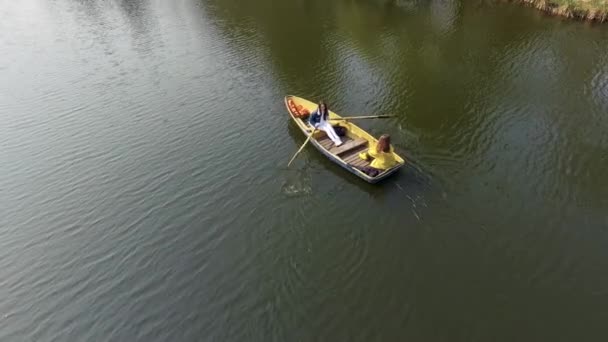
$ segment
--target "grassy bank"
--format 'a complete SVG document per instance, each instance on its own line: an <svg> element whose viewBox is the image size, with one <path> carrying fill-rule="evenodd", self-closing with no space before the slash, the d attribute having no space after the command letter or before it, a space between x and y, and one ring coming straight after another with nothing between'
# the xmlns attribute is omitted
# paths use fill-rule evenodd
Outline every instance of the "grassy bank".
<svg viewBox="0 0 608 342"><path fill-rule="evenodd" d="M608 21L608 0L518 0L518 1L546 12L550 14L564 16L569 18L585 20L597 21L601 22Z"/></svg>

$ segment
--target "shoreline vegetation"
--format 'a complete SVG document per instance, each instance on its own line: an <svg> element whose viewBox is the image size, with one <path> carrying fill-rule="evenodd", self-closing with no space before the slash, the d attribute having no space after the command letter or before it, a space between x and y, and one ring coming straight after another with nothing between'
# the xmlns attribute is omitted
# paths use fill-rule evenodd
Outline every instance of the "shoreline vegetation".
<svg viewBox="0 0 608 342"><path fill-rule="evenodd" d="M572 19L601 22L608 21L608 0L512 0L534 8L538 9L551 15L557 15Z"/></svg>

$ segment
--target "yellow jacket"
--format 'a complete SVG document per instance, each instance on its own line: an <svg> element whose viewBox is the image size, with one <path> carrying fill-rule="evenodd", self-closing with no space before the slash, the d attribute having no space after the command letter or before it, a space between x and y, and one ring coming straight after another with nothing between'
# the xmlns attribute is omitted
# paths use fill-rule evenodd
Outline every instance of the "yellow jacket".
<svg viewBox="0 0 608 342"><path fill-rule="evenodd" d="M365 152L360 153L359 157L364 160L368 160L373 157L373 159L370 164L371 167L381 170L385 170L393 167L399 163L394 159L393 150L393 146L390 147L390 152L386 153L377 151L377 143L370 143L370 148Z"/></svg>

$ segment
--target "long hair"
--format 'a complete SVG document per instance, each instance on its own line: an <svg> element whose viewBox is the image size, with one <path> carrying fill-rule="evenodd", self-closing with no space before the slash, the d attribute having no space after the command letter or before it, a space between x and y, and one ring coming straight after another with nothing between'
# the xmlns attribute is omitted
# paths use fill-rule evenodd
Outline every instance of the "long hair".
<svg viewBox="0 0 608 342"><path fill-rule="evenodd" d="M320 114L323 119L326 120L327 120L329 112L327 104L323 101L320 101L318 105ZM321 111L321 107L323 106L323 111Z"/></svg>
<svg viewBox="0 0 608 342"><path fill-rule="evenodd" d="M378 152L382 152L386 153L390 152L390 136L387 134L383 134L379 139L376 147L377 151Z"/></svg>

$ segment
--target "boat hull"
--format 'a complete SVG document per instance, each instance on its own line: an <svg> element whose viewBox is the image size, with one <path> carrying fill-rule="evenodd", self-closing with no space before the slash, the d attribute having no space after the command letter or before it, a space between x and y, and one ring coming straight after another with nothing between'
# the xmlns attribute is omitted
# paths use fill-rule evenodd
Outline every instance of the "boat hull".
<svg viewBox="0 0 608 342"><path fill-rule="evenodd" d="M393 151L395 159L400 163L398 165L390 169L384 171L375 177L371 177L357 168L353 163L350 163L338 154L332 153L332 149L328 148L327 144L322 144L319 136L325 133L317 131L314 136L310 139L310 143L314 145L316 149L336 164L369 183L377 183L387 178L398 171L404 165L405 161ZM299 117L290 109L289 100L302 108L311 112L315 110L317 106L315 103L292 95L285 96L285 104L288 112L293 121L296 123L305 136L309 135L313 129L306 120ZM378 142L375 138L354 124L345 120L344 121L338 120L342 117L330 110L329 118L339 123L339 125L346 128L349 139L365 139L366 143Z"/></svg>

